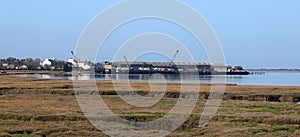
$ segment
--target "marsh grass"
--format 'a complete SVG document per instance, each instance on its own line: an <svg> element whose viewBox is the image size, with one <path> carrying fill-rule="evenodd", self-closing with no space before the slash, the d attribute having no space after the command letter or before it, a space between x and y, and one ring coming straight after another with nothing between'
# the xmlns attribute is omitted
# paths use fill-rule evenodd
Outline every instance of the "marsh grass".
<svg viewBox="0 0 300 137"><path fill-rule="evenodd" d="M94 127L86 120L77 103L74 94L72 81L66 80L53 80L30 78L24 78L5 76L0 76L0 135L21 136L106 136ZM225 136L268 136L272 137L277 136L300 136L300 106L291 102L249 101L245 99L239 99L233 100L228 98L222 102L218 111L210 123L204 127L198 127L200 117L206 102L204 98L207 95L211 85L207 84L202 84L200 90L200 98L192 114L185 123L169 136L216 136L220 135ZM155 105L147 108L135 107L126 103L117 96L111 81L96 81L100 91L93 91L100 93L105 102L113 112L127 120L143 122L144 121L151 121L165 116L174 106L178 100L178 92L180 89L180 84L176 83L168 83L167 94ZM282 94L283 95L299 96L300 87L285 87L263 86L247 86L227 85L226 90L227 95L243 96L244 97L257 94L274 95ZM149 88L148 83L131 82L135 91L143 95L149 92ZM190 84L190 89L194 89L196 85Z"/></svg>

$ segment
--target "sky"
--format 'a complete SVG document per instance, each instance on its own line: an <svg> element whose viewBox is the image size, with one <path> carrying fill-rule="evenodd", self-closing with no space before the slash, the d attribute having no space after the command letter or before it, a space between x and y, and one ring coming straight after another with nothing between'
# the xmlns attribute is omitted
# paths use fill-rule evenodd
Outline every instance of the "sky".
<svg viewBox="0 0 300 137"><path fill-rule="evenodd" d="M178 0L191 7L201 14L208 22L214 30L219 39L225 55L226 61L228 65L241 65L247 68L300 68L299 54L300 48L300 0L228 0L224 1L216 0ZM71 0L2 0L0 6L0 58L12 57L21 58L54 58L66 60L71 56L70 51L75 49L79 38L88 23L98 14L102 11L121 1L119 0L91 0L87 1ZM112 39L121 34L125 35L128 29L133 30L125 37L119 38L115 41L108 42L99 53L98 61L110 60L114 50L118 49L118 45L123 41L121 40L142 32L153 32L158 31L175 35L174 37L191 43L184 43L190 46L191 54L197 58L197 61L206 61L202 49L193 48L195 43L191 38L187 38L186 33L178 28L173 24L161 21L149 19L126 24L123 28L119 28L111 38Z"/></svg>

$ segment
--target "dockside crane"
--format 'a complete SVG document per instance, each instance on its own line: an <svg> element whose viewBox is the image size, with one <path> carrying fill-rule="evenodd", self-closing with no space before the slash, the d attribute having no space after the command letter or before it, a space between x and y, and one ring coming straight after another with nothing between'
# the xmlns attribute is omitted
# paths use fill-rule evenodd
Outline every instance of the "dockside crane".
<svg viewBox="0 0 300 137"><path fill-rule="evenodd" d="M73 57L75 63L78 63L79 59L79 57L78 59L72 50L71 53Z"/></svg>
<svg viewBox="0 0 300 137"><path fill-rule="evenodd" d="M130 66L126 56L124 56L124 58L127 64L127 68L129 69L129 65Z"/></svg>
<svg viewBox="0 0 300 137"><path fill-rule="evenodd" d="M73 59L74 61L76 66L75 67L76 69L77 67L79 71L78 74L81 74L81 70L82 71L80 67L79 69L79 64L78 64L80 59L77 57L76 56L73 51L71 51L72 57L73 55ZM74 67L73 66L73 68L74 68Z"/></svg>
<svg viewBox="0 0 300 137"><path fill-rule="evenodd" d="M171 60L171 64L169 65L174 65L174 61L177 56L179 52L179 50L177 50L175 54L173 56Z"/></svg>
<svg viewBox="0 0 300 137"><path fill-rule="evenodd" d="M171 62L173 63L179 52L179 50L177 50L175 54L173 56Z"/></svg>

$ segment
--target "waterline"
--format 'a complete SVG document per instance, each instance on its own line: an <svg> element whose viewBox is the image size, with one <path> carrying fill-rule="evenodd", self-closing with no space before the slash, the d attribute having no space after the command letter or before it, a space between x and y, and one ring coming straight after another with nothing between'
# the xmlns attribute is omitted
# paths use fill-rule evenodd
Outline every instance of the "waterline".
<svg viewBox="0 0 300 137"><path fill-rule="evenodd" d="M204 75L200 76L199 75L200 79L197 79L197 77L192 75L186 75L182 76L178 75L158 75L157 77L149 75L141 74L128 75L124 74L110 75L112 74L104 75L95 75L97 76L87 74L83 74L77 77L78 79L78 77L82 80L127 80L139 82L190 82L211 83L212 78L222 78L226 77L227 81L228 84L249 85L259 85L282 86L300 86L300 73L298 72L269 72L264 75L232 75L228 76L224 75ZM71 80L75 78L75 77L68 75L60 75L40 74L18 74L13 76L31 77L49 79L64 79ZM165 81L161 81L161 76L163 76Z"/></svg>

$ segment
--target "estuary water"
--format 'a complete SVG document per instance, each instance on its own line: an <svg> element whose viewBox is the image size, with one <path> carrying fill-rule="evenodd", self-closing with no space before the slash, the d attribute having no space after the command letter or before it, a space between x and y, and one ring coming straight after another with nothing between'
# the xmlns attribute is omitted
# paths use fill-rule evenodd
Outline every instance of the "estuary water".
<svg viewBox="0 0 300 137"><path fill-rule="evenodd" d="M127 75L122 74L114 75L109 74L105 75L87 75L83 74L76 78L72 76L64 75L60 75L38 74L19 74L14 76L30 77L50 79L71 79L92 80L127 80L136 81L149 82L147 81L156 82L196 82L211 83L213 79L222 79L227 81L225 82L229 84L248 85L262 85L285 86L300 86L300 72L267 72L264 74L258 75L254 74L248 75L232 75L228 76L224 75L214 75L200 76L186 75L182 76L176 75L160 75L162 74L147 75L143 74Z"/></svg>

